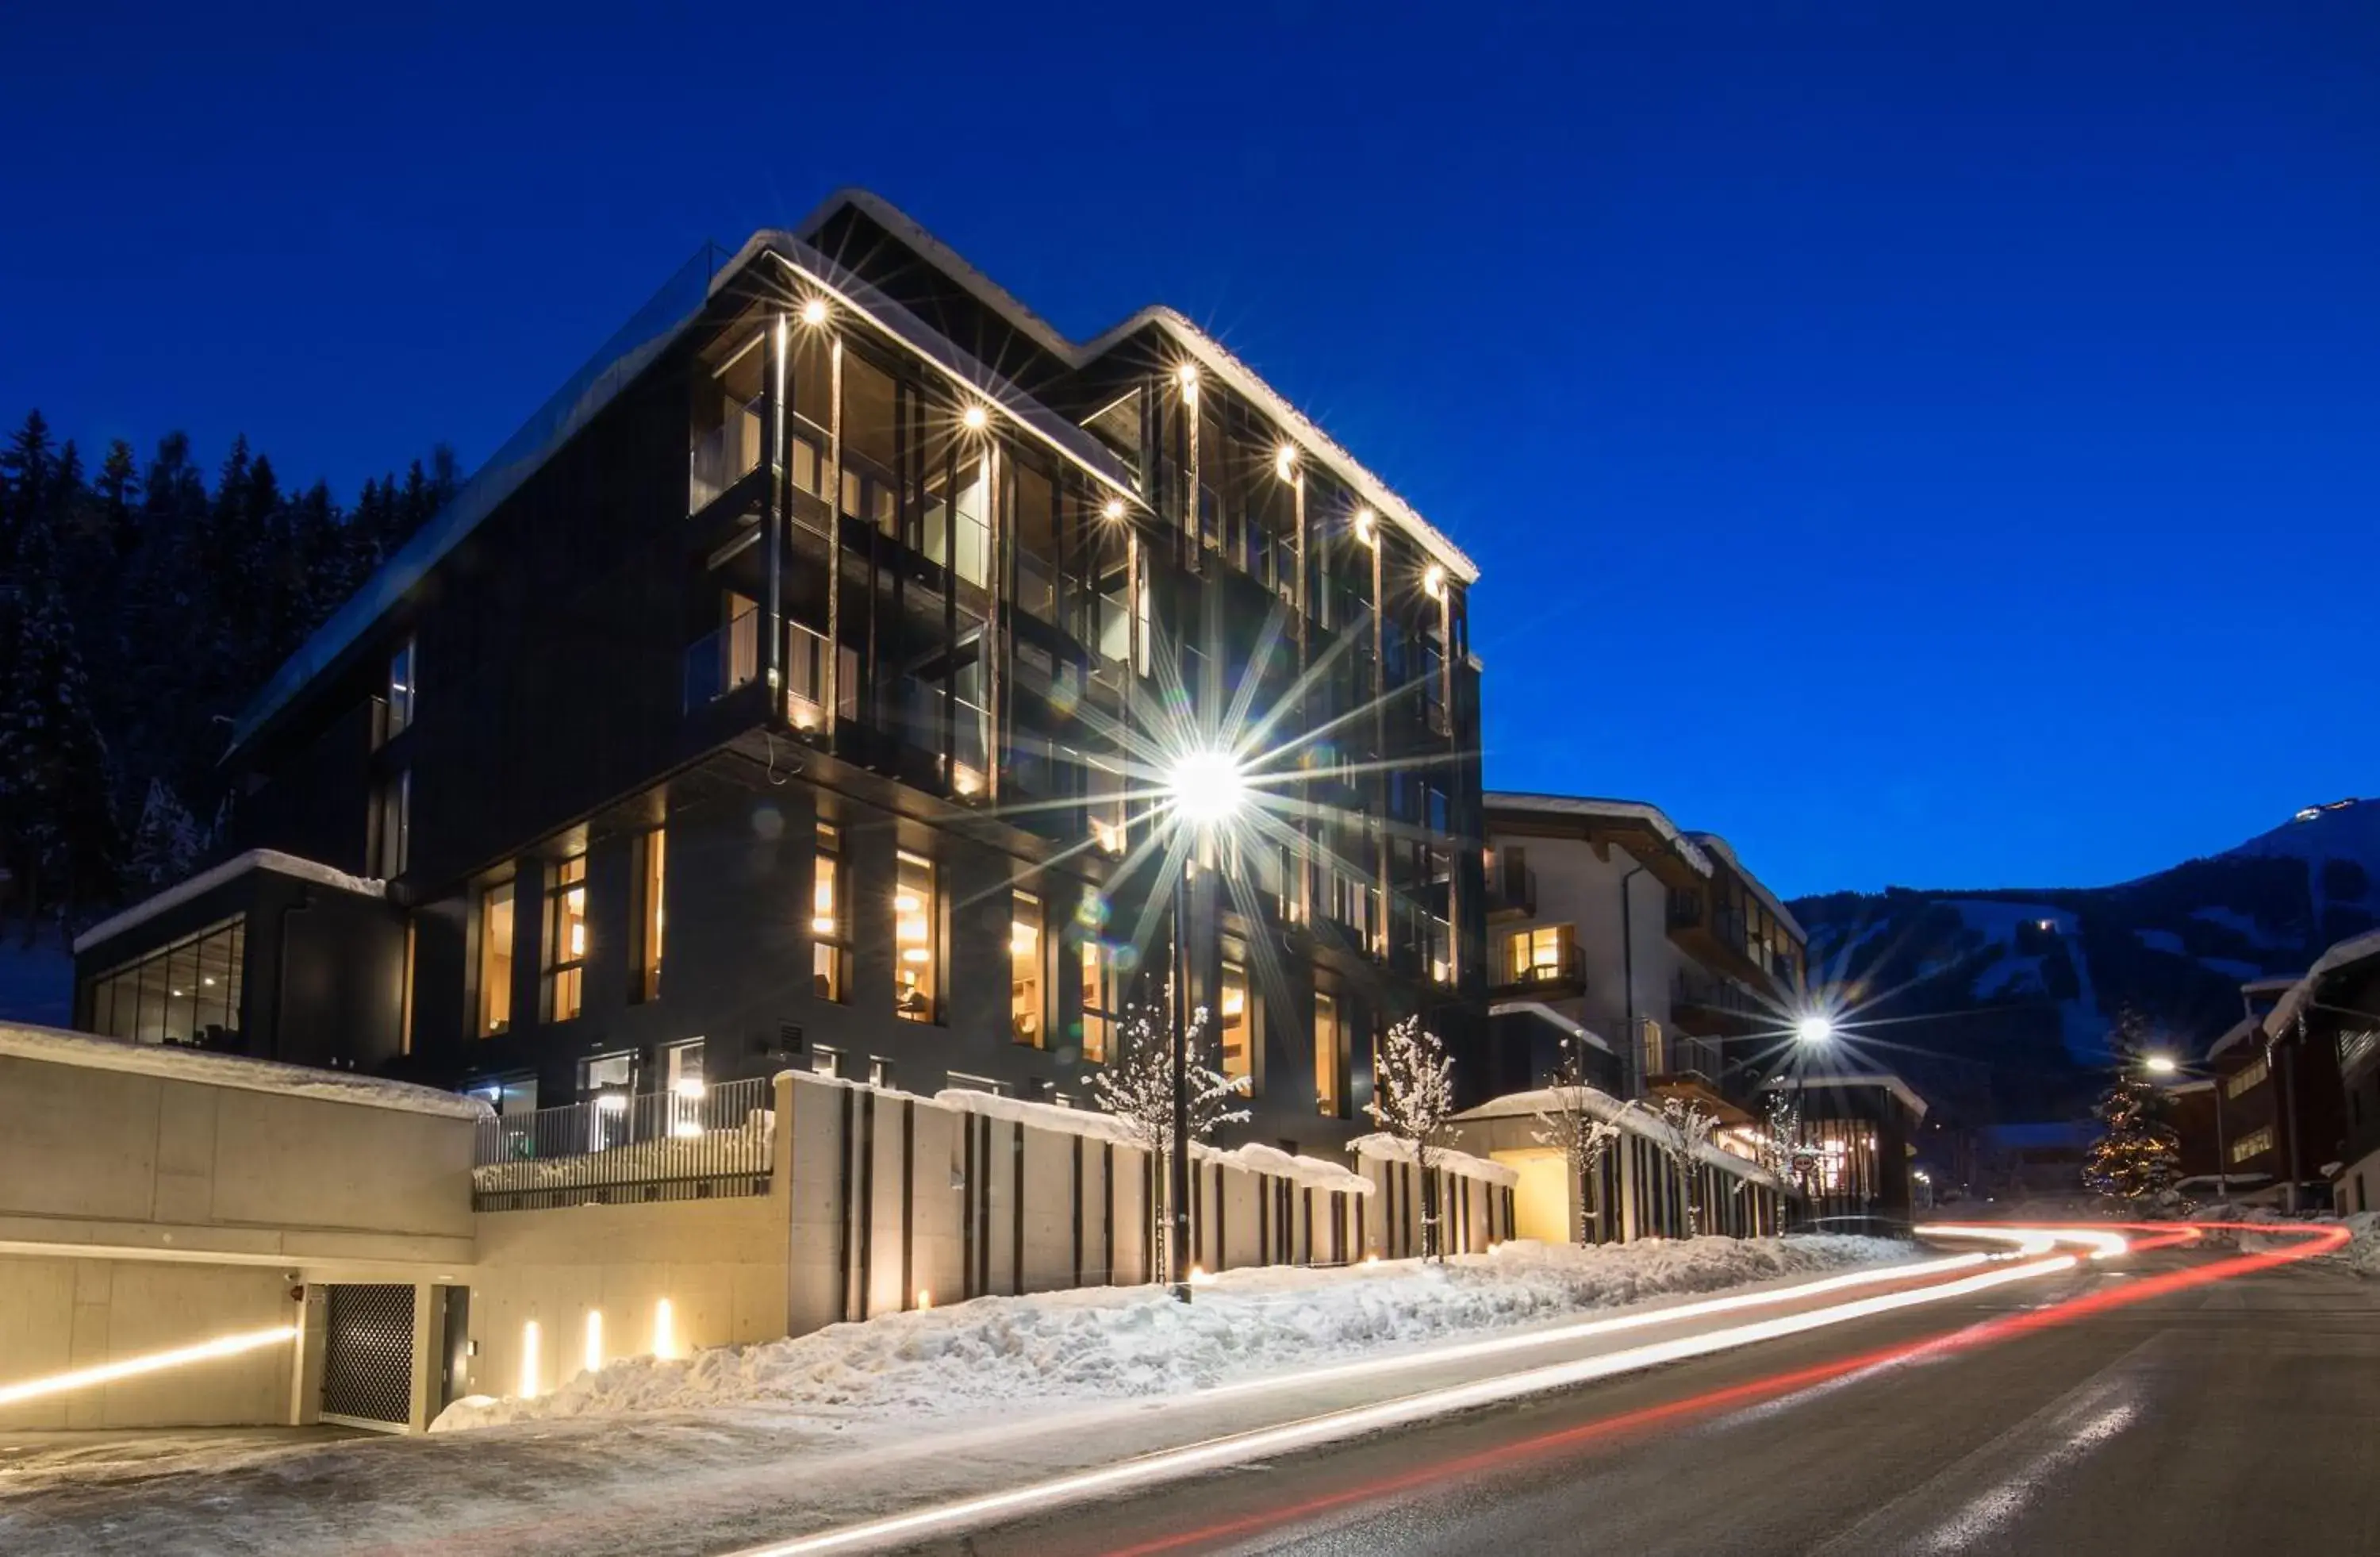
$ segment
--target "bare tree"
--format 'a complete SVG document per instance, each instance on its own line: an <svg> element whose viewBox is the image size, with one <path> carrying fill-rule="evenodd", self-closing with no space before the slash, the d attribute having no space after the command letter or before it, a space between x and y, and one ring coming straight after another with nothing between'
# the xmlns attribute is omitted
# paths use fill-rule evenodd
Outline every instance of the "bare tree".
<svg viewBox="0 0 2380 1557"><path fill-rule="evenodd" d="M1547 1106L1536 1112L1535 1140L1562 1152L1572 1178L1576 1212L1574 1239L1580 1245L1591 1243L1597 1196L1594 1189L1601 1162L1621 1127L1591 1110L1584 1040L1566 1036L1561 1040L1561 1049Z"/></svg>
<svg viewBox="0 0 2380 1557"><path fill-rule="evenodd" d="M1443 1259L1439 1232L1438 1198L1433 1175L1436 1139L1451 1115L1453 1101L1453 1063L1437 1036L1422 1028L1417 1016L1408 1016L1391 1027L1377 1050L1375 1068L1375 1097L1366 1109L1384 1134L1411 1147L1421 1180L1423 1258Z"/></svg>
<svg viewBox="0 0 2380 1557"><path fill-rule="evenodd" d="M1806 1198L1816 1161L1816 1152L1803 1137L1800 1103L1790 1094L1780 1089L1768 1094L1756 1145L1758 1165L1794 1193Z"/></svg>
<svg viewBox="0 0 2380 1557"><path fill-rule="evenodd" d="M1658 1110L1645 1109L1664 1126L1653 1137L1677 1172L1684 1188L1687 1238L1697 1236L1702 1208L1698 1167L1700 1155L1718 1122L1717 1115L1686 1100L1673 1096L1661 1098ZM1630 1106L1643 1108L1640 1102Z"/></svg>
<svg viewBox="0 0 2380 1557"><path fill-rule="evenodd" d="M1169 1192L1175 1099L1172 1040L1164 1014L1143 1004L1126 1010L1121 1024L1116 1059L1094 1077L1095 1093L1101 1107L1125 1123L1135 1141L1149 1153L1156 1166L1157 1203L1151 1206L1157 1280L1172 1279L1169 1269L1171 1238L1162 1235L1172 1207L1160 1203ZM1245 1085L1220 1070L1220 1045L1208 1027L1208 1008L1199 1005L1192 1015L1185 1035L1184 1089L1188 1101L1189 1138L1195 1143L1205 1139L1218 1125L1247 1120L1248 1110L1232 1104L1245 1095Z"/></svg>

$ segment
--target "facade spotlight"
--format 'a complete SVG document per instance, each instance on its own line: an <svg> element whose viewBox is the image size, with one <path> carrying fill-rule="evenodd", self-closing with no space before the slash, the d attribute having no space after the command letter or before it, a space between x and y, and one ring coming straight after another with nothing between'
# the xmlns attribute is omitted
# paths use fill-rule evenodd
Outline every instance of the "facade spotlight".
<svg viewBox="0 0 2380 1557"><path fill-rule="evenodd" d="M1354 532L1359 541L1368 546L1377 543L1377 520L1373 510L1367 506L1357 508L1354 517Z"/></svg>
<svg viewBox="0 0 2380 1557"><path fill-rule="evenodd" d="M1801 1044L1813 1046L1825 1043L1835 1036L1835 1026L1831 1018L1822 1014L1812 1014L1801 1017L1796 1024L1795 1037Z"/></svg>
<svg viewBox="0 0 2380 1557"><path fill-rule="evenodd" d="M1274 463L1277 477L1283 480L1294 480L1297 459L1297 451L1293 445L1283 444L1277 449Z"/></svg>
<svg viewBox="0 0 2380 1557"><path fill-rule="evenodd" d="M1423 584L1425 592L1434 599L1443 598L1446 582L1445 568L1440 565L1433 563L1425 571Z"/></svg>
<svg viewBox="0 0 2380 1557"><path fill-rule="evenodd" d="M1194 824L1209 825L1226 821L1238 810L1245 796L1245 780L1237 762L1227 750L1207 750L1188 754L1176 760L1166 776L1165 790L1178 814Z"/></svg>
<svg viewBox="0 0 2380 1557"><path fill-rule="evenodd" d="M828 308L823 298L813 297L804 302L799 314L802 324L814 327L824 323L828 316Z"/></svg>
<svg viewBox="0 0 2380 1557"><path fill-rule="evenodd" d="M1124 517L1125 509L1123 501L1119 498L1110 498L1104 505L1101 511L1103 517L1111 522L1120 521Z"/></svg>
<svg viewBox="0 0 2380 1557"><path fill-rule="evenodd" d="M1199 374L1196 363L1184 363L1179 367L1175 374L1178 386L1185 392L1195 393L1199 380Z"/></svg>
<svg viewBox="0 0 2380 1557"><path fill-rule="evenodd" d="M981 405L968 405L962 413L963 425L970 432L979 432L987 425L988 414Z"/></svg>

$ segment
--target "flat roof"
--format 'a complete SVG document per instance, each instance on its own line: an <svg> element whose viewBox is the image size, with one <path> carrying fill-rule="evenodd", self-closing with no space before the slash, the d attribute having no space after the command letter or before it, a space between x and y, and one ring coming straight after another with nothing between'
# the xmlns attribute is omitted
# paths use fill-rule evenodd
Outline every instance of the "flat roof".
<svg viewBox="0 0 2380 1557"><path fill-rule="evenodd" d="M132 906L91 927L74 939L71 950L78 955L245 874L263 870L366 896L385 897L386 882L374 879L358 878L318 862L270 849L254 849L232 858Z"/></svg>

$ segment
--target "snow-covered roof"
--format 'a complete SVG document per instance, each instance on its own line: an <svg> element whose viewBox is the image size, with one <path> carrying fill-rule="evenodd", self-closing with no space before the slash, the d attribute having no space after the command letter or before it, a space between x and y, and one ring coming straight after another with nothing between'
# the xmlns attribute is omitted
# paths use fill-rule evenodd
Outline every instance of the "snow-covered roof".
<svg viewBox="0 0 2380 1557"><path fill-rule="evenodd" d="M251 870L261 870L366 896L385 897L387 883L379 880L356 877L320 863L274 850L256 849L238 855L103 920L76 937L72 948L78 955Z"/></svg>
<svg viewBox="0 0 2380 1557"><path fill-rule="evenodd" d="M1605 1039L1581 1023L1541 1002L1532 1001L1500 1001L1490 1005L1490 1016L1528 1015L1540 1018L1578 1039L1608 1053L1616 1052Z"/></svg>
<svg viewBox="0 0 2380 1557"><path fill-rule="evenodd" d="M2210 1045L2205 1056L2210 1060L2237 1045L2261 1030L2259 1019L2253 1016L2245 1016L2236 1023Z"/></svg>
<svg viewBox="0 0 2380 1557"><path fill-rule="evenodd" d="M1725 839L1715 833L1699 833L1693 835L1699 843L1723 858L1776 918L1784 925L1795 940L1806 943L1806 933L1791 913L1759 879L1744 867L1731 846Z"/></svg>
<svg viewBox="0 0 2380 1557"><path fill-rule="evenodd" d="M1712 861L1700 846L1658 809L1645 802L1599 797L1560 796L1530 792L1489 792L1483 796L1483 809L1489 813L1505 810L1578 819L1633 821L1646 825L1698 873L1706 877L1713 873Z"/></svg>
<svg viewBox="0 0 2380 1557"><path fill-rule="evenodd" d="M1772 1091L1801 1088L1814 1089L1880 1089L1888 1092L1920 1119L1928 1112L1928 1104L1900 1078L1888 1073L1812 1075L1797 1078L1783 1077L1773 1077L1763 1083L1762 1089Z"/></svg>
<svg viewBox="0 0 2380 1557"><path fill-rule="evenodd" d="M1371 1181L1339 1164L1302 1154L1293 1154L1262 1143L1249 1143L1232 1150L1213 1153L1214 1160L1260 1174L1286 1178L1308 1187L1345 1193L1368 1194L1375 1188Z"/></svg>
<svg viewBox="0 0 2380 1557"><path fill-rule="evenodd" d="M114 1071L247 1090L477 1121L494 1117L488 1104L480 1100L408 1083L167 1045L140 1042L34 1027L0 1025L0 1056L82 1068Z"/></svg>
<svg viewBox="0 0 2380 1557"><path fill-rule="evenodd" d="M1099 359L1121 341L1153 324L1173 337L1206 373L1213 373L1238 394L1258 406L1299 449L1301 456L1329 468L1378 512L1414 538L1432 558L1463 582L1476 581L1476 566L1388 486L1223 346L1177 310L1162 304L1145 307L1087 342L1073 342L905 213L872 191L850 187L832 195L794 230L800 238L812 240L840 209L855 208L902 240L999 317L1059 360L1078 369Z"/></svg>
<svg viewBox="0 0 2380 1557"><path fill-rule="evenodd" d="M1458 1122L1553 1115L1575 1106L1588 1114L1656 1143L1666 1143L1675 1138L1669 1125L1647 1107L1623 1102L1596 1088L1544 1088L1505 1094L1452 1116ZM1761 1183L1775 1183L1774 1179L1748 1158L1706 1141L1698 1155L1703 1162Z"/></svg>
<svg viewBox="0 0 2380 1557"><path fill-rule="evenodd" d="M1433 1146L1429 1150L1433 1166L1460 1175L1477 1178L1507 1187L1516 1186L1520 1179L1517 1172L1508 1166L1449 1148ZM1356 1137L1348 1148L1360 1160L1415 1162L1418 1153L1414 1142L1378 1133Z"/></svg>
<svg viewBox="0 0 2380 1557"><path fill-rule="evenodd" d="M2320 955L2309 970L2285 991L2266 1017L2265 1030L2279 1035L2313 999L2315 991L2323 978L2341 967L2380 955L2380 929L2338 941Z"/></svg>

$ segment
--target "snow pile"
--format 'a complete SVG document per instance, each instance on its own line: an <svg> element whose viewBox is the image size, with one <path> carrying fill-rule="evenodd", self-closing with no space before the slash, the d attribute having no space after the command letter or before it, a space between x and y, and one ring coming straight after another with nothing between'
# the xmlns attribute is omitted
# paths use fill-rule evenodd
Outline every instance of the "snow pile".
<svg viewBox="0 0 2380 1557"><path fill-rule="evenodd" d="M1435 1169L1510 1187L1516 1186L1520 1179L1516 1169L1449 1148L1433 1146L1429 1150L1430 1164ZM1357 1159L1415 1162L1419 1153L1414 1142L1384 1134L1370 1134L1351 1140L1348 1149Z"/></svg>
<svg viewBox="0 0 2380 1557"><path fill-rule="evenodd" d="M1201 1285L1194 1304L1178 1305L1160 1287L1099 1288L976 1300L944 1308L885 1315L791 1339L704 1351L686 1359L625 1358L529 1401L469 1398L447 1407L433 1431L552 1419L726 1410L765 1412L795 1425L906 1424L1043 1405L1178 1394L1241 1379L1673 1295L1912 1257L1912 1246L1888 1239L1827 1235L1756 1241L1712 1237L1591 1247L1512 1242L1492 1255L1457 1256L1439 1265L1404 1259L1329 1271L1281 1266L1228 1271Z"/></svg>
<svg viewBox="0 0 2380 1557"><path fill-rule="evenodd" d="M482 1101L406 1082L157 1043L120 1040L86 1033L0 1024L0 1056L85 1068L146 1075L172 1080L479 1121L493 1118L493 1111Z"/></svg>

